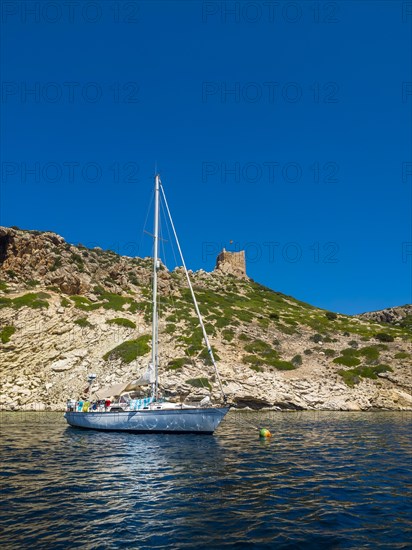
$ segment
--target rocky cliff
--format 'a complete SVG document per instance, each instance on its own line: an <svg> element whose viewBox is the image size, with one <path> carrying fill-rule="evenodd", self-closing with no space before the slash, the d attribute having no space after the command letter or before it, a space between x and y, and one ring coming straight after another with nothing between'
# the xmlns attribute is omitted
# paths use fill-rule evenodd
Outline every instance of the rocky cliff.
<svg viewBox="0 0 412 550"><path fill-rule="evenodd" d="M87 374L96 373L99 386L132 380L147 364L150 353L150 295L151 259L120 257L113 252L70 245L56 234L0 227L0 408L14 410L62 410L68 397L78 398L85 391ZM210 339L217 356L225 390L231 402L240 407L291 409L367 410L376 408L412 410L411 368L412 364L411 331L408 326L387 324L363 317L352 317L325 311L260 285L242 275L236 276L218 268L210 273L199 271L191 275ZM159 272L161 364L160 371L162 392L172 399L196 400L210 394L213 401L220 398L212 367L208 365L182 268L170 272L162 265Z"/></svg>
<svg viewBox="0 0 412 550"><path fill-rule="evenodd" d="M381 323L385 323L412 328L412 305L406 304L407 305L388 308L381 310L363 313L358 316L360 318L372 320Z"/></svg>

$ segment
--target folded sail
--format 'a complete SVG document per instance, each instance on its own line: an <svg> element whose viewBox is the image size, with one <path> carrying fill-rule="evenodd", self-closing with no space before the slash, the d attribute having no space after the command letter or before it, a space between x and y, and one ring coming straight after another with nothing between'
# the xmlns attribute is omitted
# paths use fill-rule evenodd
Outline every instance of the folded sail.
<svg viewBox="0 0 412 550"><path fill-rule="evenodd" d="M140 378L134 381L133 381L131 385L139 386L148 385L154 384L156 379L154 365L150 362L146 370Z"/></svg>
<svg viewBox="0 0 412 550"><path fill-rule="evenodd" d="M104 387L94 392L95 397L99 400L118 396L125 391L129 384L127 383L120 383L122 384L117 384L110 386Z"/></svg>

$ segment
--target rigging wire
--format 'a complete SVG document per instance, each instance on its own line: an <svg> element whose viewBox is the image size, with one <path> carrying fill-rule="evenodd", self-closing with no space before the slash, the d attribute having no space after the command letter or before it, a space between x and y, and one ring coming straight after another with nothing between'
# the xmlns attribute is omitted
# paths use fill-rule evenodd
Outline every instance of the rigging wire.
<svg viewBox="0 0 412 550"><path fill-rule="evenodd" d="M174 246L173 245L173 240L171 234L169 225L167 222L167 216L163 201L160 201L160 203L162 211L163 216L164 216L166 228L168 233L168 242L170 242L174 261L175 266L177 266L177 259Z"/></svg>
<svg viewBox="0 0 412 550"><path fill-rule="evenodd" d="M202 318L187 269L184 259L180 244L173 221L165 194L164 189L162 184L160 184L161 191L172 229L181 260L185 271L186 277L192 297L195 308L203 334L204 340L206 344L207 350L214 368L219 387L225 402L227 401L227 397L224 391L214 356Z"/></svg>
<svg viewBox="0 0 412 550"><path fill-rule="evenodd" d="M165 241L170 243L171 248L174 261L174 265L177 266L177 259L172 237L170 230L170 224L168 223L168 219L164 205L162 200L158 200L161 208L161 213L164 219L164 225L167 231L167 235L168 239ZM176 301L171 293L169 297L171 303L172 309L176 312ZM164 238L161 242L162 249L164 254L165 262L166 265L166 251L165 242Z"/></svg>

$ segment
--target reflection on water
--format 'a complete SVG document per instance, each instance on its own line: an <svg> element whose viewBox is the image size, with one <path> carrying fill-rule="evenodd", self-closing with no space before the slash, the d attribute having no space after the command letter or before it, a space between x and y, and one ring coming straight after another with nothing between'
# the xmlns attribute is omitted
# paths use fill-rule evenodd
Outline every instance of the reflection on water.
<svg viewBox="0 0 412 550"><path fill-rule="evenodd" d="M296 548L408 548L412 540L412 509L410 500L412 452L410 436L412 413L333 413L323 412L263 413L231 412L214 436L172 435L138 435L84 431L67 427L60 413L0 413L3 466L1 475L2 505L0 544L6 548L55 548L78 545L88 548L159 548L248 547L289 549ZM268 427L274 436L268 440L258 439L257 427Z"/></svg>

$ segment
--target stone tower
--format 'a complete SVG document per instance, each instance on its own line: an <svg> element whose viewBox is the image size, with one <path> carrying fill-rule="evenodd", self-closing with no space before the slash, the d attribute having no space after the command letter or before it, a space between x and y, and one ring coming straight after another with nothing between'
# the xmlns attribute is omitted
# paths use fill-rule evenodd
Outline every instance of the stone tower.
<svg viewBox="0 0 412 550"><path fill-rule="evenodd" d="M217 257L215 269L220 271L226 274L231 274L237 277L242 278L247 278L246 271L246 267L245 252L244 250L237 252L232 252L226 251L224 247Z"/></svg>

